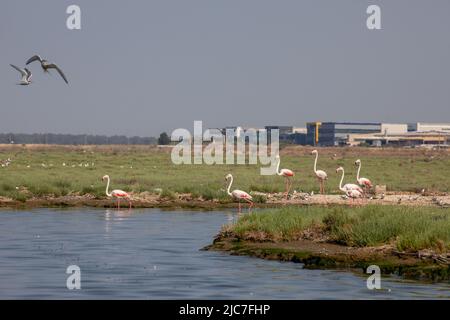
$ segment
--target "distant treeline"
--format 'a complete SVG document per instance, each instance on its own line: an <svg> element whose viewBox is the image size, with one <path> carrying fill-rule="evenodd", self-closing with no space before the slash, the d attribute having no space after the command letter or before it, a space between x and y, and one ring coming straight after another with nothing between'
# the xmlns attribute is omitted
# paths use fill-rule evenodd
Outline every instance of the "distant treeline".
<svg viewBox="0 0 450 320"><path fill-rule="evenodd" d="M159 139L152 137L140 137L136 136L132 137L123 136L85 135L59 134L21 134L5 133L0 135L0 144L46 144L69 145L104 145L108 144L119 145L124 145L128 144L133 145L142 145L157 144Z"/></svg>

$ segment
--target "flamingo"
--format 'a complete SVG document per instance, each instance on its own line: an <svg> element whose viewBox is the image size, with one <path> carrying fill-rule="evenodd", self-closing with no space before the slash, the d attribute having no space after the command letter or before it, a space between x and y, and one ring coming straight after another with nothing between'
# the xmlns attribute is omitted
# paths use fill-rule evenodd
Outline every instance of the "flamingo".
<svg viewBox="0 0 450 320"><path fill-rule="evenodd" d="M250 196L247 192L240 190L234 190L230 193L231 186L233 182L233 176L229 173L226 177L226 181L230 180L227 190L227 194L233 198L238 200L239 202L239 214L241 211L241 200L243 200L249 203L249 214L254 204L252 200L252 196Z"/></svg>
<svg viewBox="0 0 450 320"><path fill-rule="evenodd" d="M321 170L317 170L318 152L317 150L313 150L311 154L315 154L314 171L315 174L319 181L320 185L320 193L323 194L324 194L325 190L324 189L324 183L326 179L327 181L327 174L325 171Z"/></svg>
<svg viewBox="0 0 450 320"><path fill-rule="evenodd" d="M276 158L278 162L277 165L277 170L276 168L277 175L285 177L286 193L286 201L288 198L289 191L292 186L292 182L291 182L290 178L294 176L294 172L292 170L288 169L283 169L279 170L280 162L281 162L279 154L278 156L277 154Z"/></svg>
<svg viewBox="0 0 450 320"><path fill-rule="evenodd" d="M35 55L29 59L26 63L26 65L27 65L35 61L39 61L44 72L48 72L48 69L56 69L57 71L66 83L67 85L68 83L67 79L66 77L62 71L57 65L53 63L49 63L47 60L43 59L38 55Z"/></svg>
<svg viewBox="0 0 450 320"><path fill-rule="evenodd" d="M363 194L363 191L358 185L354 184L345 184L343 187L342 185L345 173L343 167L340 167L336 169L336 172L342 171L342 176L339 185L339 189L342 191L350 198L351 198L353 202L355 198L361 198Z"/></svg>
<svg viewBox="0 0 450 320"><path fill-rule="evenodd" d="M26 68L22 69L12 64L10 64L10 66L20 72L22 77L18 85L30 85L31 83L32 74L30 70Z"/></svg>
<svg viewBox="0 0 450 320"><path fill-rule="evenodd" d="M367 189L369 189L369 191L372 187L372 183L369 179L362 177L360 177L361 164L361 160L359 159L355 161L355 165L359 166L358 167L357 176L357 181L359 185L363 187L364 194L365 196L366 190Z"/></svg>
<svg viewBox="0 0 450 320"><path fill-rule="evenodd" d="M105 175L104 177L103 175L102 181L107 180L106 193L107 196L109 197L113 197L117 198L118 201L117 204L118 209L120 209L120 199L123 198L128 200L129 204L129 208L131 209L132 204L130 195L126 192L122 190L116 189L114 190L110 193L108 192L110 183L110 179L109 175Z"/></svg>

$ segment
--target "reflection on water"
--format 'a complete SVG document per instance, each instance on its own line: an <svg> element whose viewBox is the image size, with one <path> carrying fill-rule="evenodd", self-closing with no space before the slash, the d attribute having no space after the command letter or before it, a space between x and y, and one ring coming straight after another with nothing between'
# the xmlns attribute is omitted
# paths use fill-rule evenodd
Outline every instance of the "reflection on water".
<svg viewBox="0 0 450 320"><path fill-rule="evenodd" d="M222 253L198 250L209 244L222 225L232 222L236 217L232 212L179 212L155 210L106 210L80 209L60 210L41 209L29 211L0 211L0 298L77 298L200 299L329 299L355 298L359 299L450 298L450 284L427 284L404 280L395 277L383 278L382 282L383 290L371 291L366 288L366 275L340 271L318 270L306 270L299 264L270 261L247 257L232 256ZM74 264L81 268L81 290L67 290L66 285L66 267Z"/></svg>

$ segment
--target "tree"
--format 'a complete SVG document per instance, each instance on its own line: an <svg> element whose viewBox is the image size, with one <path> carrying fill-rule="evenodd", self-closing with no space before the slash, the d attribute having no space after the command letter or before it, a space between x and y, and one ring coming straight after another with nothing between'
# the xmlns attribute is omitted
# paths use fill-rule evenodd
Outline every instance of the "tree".
<svg viewBox="0 0 450 320"><path fill-rule="evenodd" d="M162 132L164 133L161 133L158 139L158 144L161 145L166 145L170 144L171 141L167 133L166 132Z"/></svg>

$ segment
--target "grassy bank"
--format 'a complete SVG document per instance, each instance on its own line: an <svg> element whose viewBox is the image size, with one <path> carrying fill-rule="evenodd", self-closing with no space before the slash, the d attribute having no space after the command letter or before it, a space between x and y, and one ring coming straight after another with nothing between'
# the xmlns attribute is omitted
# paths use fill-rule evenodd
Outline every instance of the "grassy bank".
<svg viewBox="0 0 450 320"><path fill-rule="evenodd" d="M103 174L110 174L113 187L136 193L145 192L161 192L170 198L175 193L188 193L208 199L226 199L224 175L231 172L235 177L234 187L248 191L273 192L280 192L284 190L284 179L278 176L261 176L258 165L172 165L169 149L149 146L137 147L130 146L78 147L71 146L63 147L4 146L0 148L0 159L12 158L12 162L8 167L0 168L0 196L24 201L32 197L53 196L62 196L70 194L104 196L105 185L100 181ZM358 157L363 162L362 175L371 178L375 184L387 185L388 190L403 191L418 191L424 189L432 191L448 192L450 188L450 156L447 151L432 152L420 150L380 150L361 148L330 148L320 150L318 168L328 171L327 193L340 193L337 188L340 176L335 173L336 166L346 167L346 182L355 181L356 169L353 163ZM285 148L281 151L282 161L281 167L289 168L295 171L296 175L293 181L293 190L318 193L318 185L312 170L314 158L310 155L311 148Z"/></svg>
<svg viewBox="0 0 450 320"><path fill-rule="evenodd" d="M424 207L411 208L392 206L367 206L355 208L333 207L329 208L321 207L289 207L281 209L272 209L253 215L246 215L240 218L235 225L231 226L229 230L240 239L258 241L294 241L302 239L312 232L318 237L330 242L356 247L374 247L388 244L393 246L400 251L414 251L429 249L439 252L450 252L450 210Z"/></svg>
<svg viewBox="0 0 450 320"><path fill-rule="evenodd" d="M270 209L254 214L241 216L234 224L224 226L219 235L208 249L226 251L234 254L254 256L267 259L298 262L304 263L306 268L362 268L363 272L372 264L378 265L383 273L400 275L410 278L450 281L450 210L424 207L418 208L408 208L396 206L370 206L356 208L340 207L288 207L281 209Z"/></svg>

